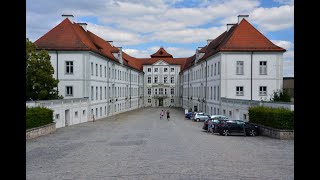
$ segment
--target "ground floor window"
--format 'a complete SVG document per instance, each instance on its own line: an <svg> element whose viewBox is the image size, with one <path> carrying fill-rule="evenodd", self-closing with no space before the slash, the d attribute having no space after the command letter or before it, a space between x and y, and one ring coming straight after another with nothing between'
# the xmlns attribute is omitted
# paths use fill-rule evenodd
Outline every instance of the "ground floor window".
<svg viewBox="0 0 320 180"><path fill-rule="evenodd" d="M171 99L171 103L174 103L174 99Z"/></svg>
<svg viewBox="0 0 320 180"><path fill-rule="evenodd" d="M151 103L151 99L148 99L148 103Z"/></svg>

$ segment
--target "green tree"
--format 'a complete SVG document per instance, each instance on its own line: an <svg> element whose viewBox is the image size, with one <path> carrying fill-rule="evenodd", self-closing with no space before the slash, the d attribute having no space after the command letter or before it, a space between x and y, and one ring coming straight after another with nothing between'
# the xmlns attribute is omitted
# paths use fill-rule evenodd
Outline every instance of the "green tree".
<svg viewBox="0 0 320 180"><path fill-rule="evenodd" d="M275 102L291 102L291 98L287 90L278 90L274 91L270 99L270 101Z"/></svg>
<svg viewBox="0 0 320 180"><path fill-rule="evenodd" d="M47 51L43 50L39 51L36 51L36 45L30 41L26 37L26 100L47 100L63 98L63 97L58 95L58 91L56 89L59 81L53 78L54 70L52 66L50 61L50 57Z"/></svg>

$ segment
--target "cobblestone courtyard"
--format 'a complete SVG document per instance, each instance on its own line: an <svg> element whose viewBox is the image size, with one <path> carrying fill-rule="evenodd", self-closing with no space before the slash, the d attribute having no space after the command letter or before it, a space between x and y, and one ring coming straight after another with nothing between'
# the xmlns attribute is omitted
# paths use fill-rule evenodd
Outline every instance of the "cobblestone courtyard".
<svg viewBox="0 0 320 180"><path fill-rule="evenodd" d="M52 134L26 141L26 177L31 180L56 179L75 179L79 180L112 179L144 179L148 180L184 179L254 179L265 180L294 179L294 140L280 140L262 136L253 137L235 136L224 136L208 134L202 131L203 122L195 122L185 119L183 109L170 108L171 116L170 121L159 119L160 108L142 108L137 110L120 114L94 122L89 122L58 129Z"/></svg>

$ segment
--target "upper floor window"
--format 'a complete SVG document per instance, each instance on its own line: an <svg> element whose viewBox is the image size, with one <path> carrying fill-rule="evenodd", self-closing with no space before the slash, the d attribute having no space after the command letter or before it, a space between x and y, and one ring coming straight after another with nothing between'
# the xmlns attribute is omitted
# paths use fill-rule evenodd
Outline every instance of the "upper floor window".
<svg viewBox="0 0 320 180"><path fill-rule="evenodd" d="M91 75L94 75L94 71L93 62L91 62Z"/></svg>
<svg viewBox="0 0 320 180"><path fill-rule="evenodd" d="M267 94L267 87L265 86L260 86L259 89L259 95L262 96L266 96Z"/></svg>
<svg viewBox="0 0 320 180"><path fill-rule="evenodd" d="M174 99L171 99L171 103L174 103Z"/></svg>
<svg viewBox="0 0 320 180"><path fill-rule="evenodd" d="M163 88L159 88L159 94L163 94Z"/></svg>
<svg viewBox="0 0 320 180"><path fill-rule="evenodd" d="M147 71L150 72L151 72L151 68L147 68Z"/></svg>
<svg viewBox="0 0 320 180"><path fill-rule="evenodd" d="M244 62L242 61L237 61L236 72L237 75L243 75L244 73Z"/></svg>
<svg viewBox="0 0 320 180"><path fill-rule="evenodd" d="M175 89L171 88L171 95L174 95L174 90Z"/></svg>
<svg viewBox="0 0 320 180"><path fill-rule="evenodd" d="M104 70L104 74L106 78L107 76L107 69L105 65Z"/></svg>
<svg viewBox="0 0 320 180"><path fill-rule="evenodd" d="M158 77L156 77L158 76L154 77L154 83L158 83Z"/></svg>
<svg viewBox="0 0 320 180"><path fill-rule="evenodd" d="M154 72L158 72L158 68L156 68L155 67Z"/></svg>
<svg viewBox="0 0 320 180"><path fill-rule="evenodd" d="M66 86L66 96L73 96L73 87L71 86Z"/></svg>
<svg viewBox="0 0 320 180"><path fill-rule="evenodd" d="M66 61L66 74L73 74L73 61Z"/></svg>
<svg viewBox="0 0 320 180"><path fill-rule="evenodd" d="M98 76L98 64L96 64L96 76Z"/></svg>
<svg viewBox="0 0 320 180"><path fill-rule="evenodd" d="M237 86L236 89L236 95L239 96L243 96L244 95L243 90L243 86Z"/></svg>
<svg viewBox="0 0 320 180"><path fill-rule="evenodd" d="M214 68L214 75L216 75L216 70L217 72L216 67L216 63L213 65L215 65Z"/></svg>
<svg viewBox="0 0 320 180"><path fill-rule="evenodd" d="M213 75L213 65L211 65L211 78Z"/></svg>
<svg viewBox="0 0 320 180"><path fill-rule="evenodd" d="M155 89L155 94L159 94L157 92L157 89Z"/></svg>
<svg viewBox="0 0 320 180"><path fill-rule="evenodd" d="M147 79L147 82L150 83L151 83L151 79L150 75Z"/></svg>
<svg viewBox="0 0 320 180"><path fill-rule="evenodd" d="M220 62L218 62L218 75L220 74L220 70L221 66L220 68Z"/></svg>
<svg viewBox="0 0 320 180"><path fill-rule="evenodd" d="M171 72L174 72L174 68L171 68Z"/></svg>
<svg viewBox="0 0 320 180"><path fill-rule="evenodd" d="M167 94L167 89L165 88L164 90L164 94Z"/></svg>
<svg viewBox="0 0 320 180"><path fill-rule="evenodd" d="M171 83L174 83L174 77L171 77Z"/></svg>
<svg viewBox="0 0 320 180"><path fill-rule="evenodd" d="M151 99L148 99L148 103L151 103Z"/></svg>
<svg viewBox="0 0 320 180"><path fill-rule="evenodd" d="M167 83L168 79L167 81L167 76L164 76L164 83Z"/></svg>
<svg viewBox="0 0 320 180"><path fill-rule="evenodd" d="M260 65L259 72L260 70L260 75L266 75L267 73L267 61L260 61Z"/></svg>
<svg viewBox="0 0 320 180"><path fill-rule="evenodd" d="M148 88L148 95L151 95L151 90L152 89Z"/></svg>
<svg viewBox="0 0 320 180"><path fill-rule="evenodd" d="M167 72L168 70L168 68L164 68L164 72Z"/></svg>
<svg viewBox="0 0 320 180"><path fill-rule="evenodd" d="M100 77L102 77L102 65L100 65Z"/></svg>

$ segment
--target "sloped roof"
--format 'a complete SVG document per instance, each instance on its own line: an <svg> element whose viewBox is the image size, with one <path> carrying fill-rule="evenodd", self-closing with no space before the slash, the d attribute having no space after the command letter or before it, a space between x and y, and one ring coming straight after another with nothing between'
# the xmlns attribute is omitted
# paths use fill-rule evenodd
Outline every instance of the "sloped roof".
<svg viewBox="0 0 320 180"><path fill-rule="evenodd" d="M233 26L227 31L224 32L215 39L211 41L205 51L205 54L199 61L203 60L221 51L258 51L281 52L285 52L286 50L274 44L249 23L246 19L242 19L240 23Z"/></svg>
<svg viewBox="0 0 320 180"><path fill-rule="evenodd" d="M165 51L165 49L161 47L157 52L151 55L152 58L162 57L165 58L163 57L168 57L169 59L169 57L173 58L173 56Z"/></svg>

